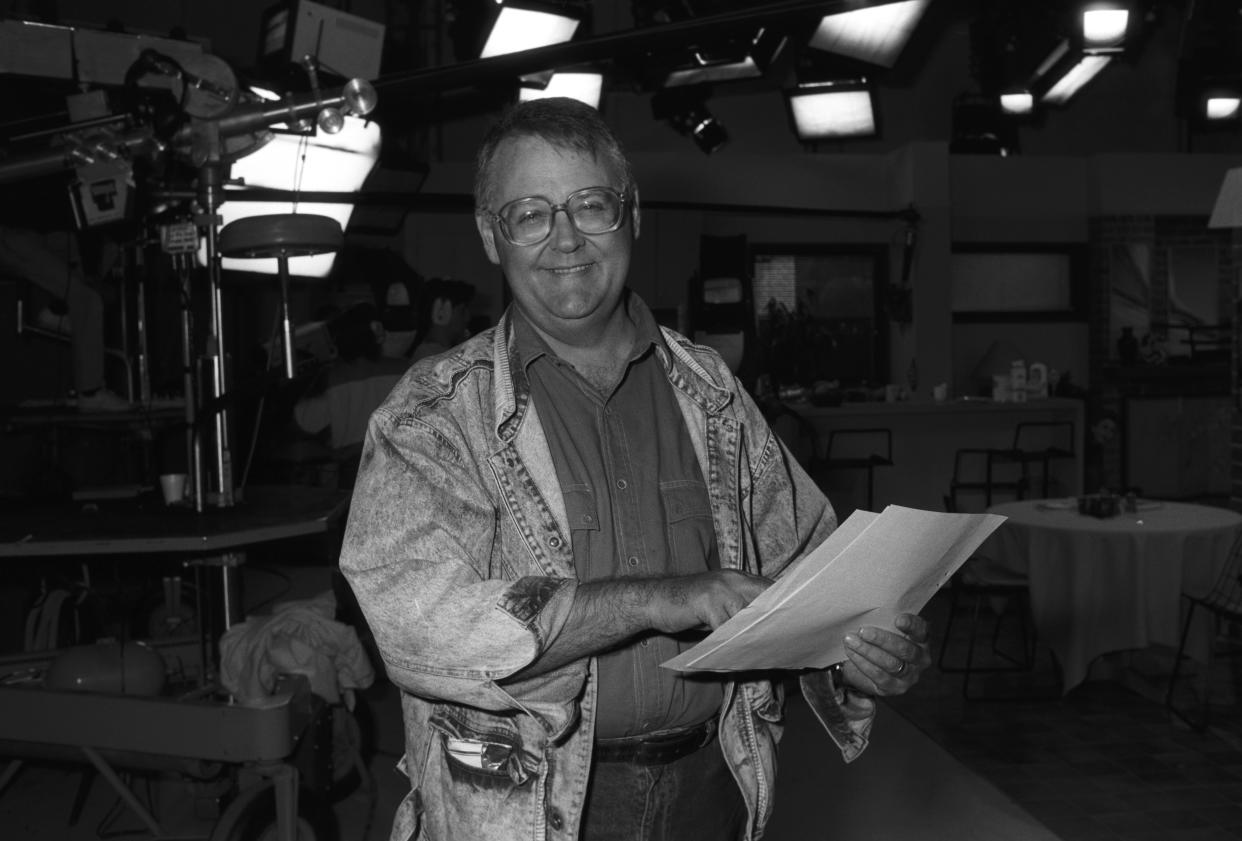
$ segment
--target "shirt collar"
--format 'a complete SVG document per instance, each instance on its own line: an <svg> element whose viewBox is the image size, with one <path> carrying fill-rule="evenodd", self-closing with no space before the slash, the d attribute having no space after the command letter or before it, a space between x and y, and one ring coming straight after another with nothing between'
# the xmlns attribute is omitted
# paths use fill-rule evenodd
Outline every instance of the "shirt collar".
<svg viewBox="0 0 1242 841"><path fill-rule="evenodd" d="M635 340L629 356L630 361L639 358L652 347L660 348L665 341L653 314L640 297L625 290L626 313L635 327ZM513 317L513 345L520 367L526 369L542 356L556 357L555 353L522 312L515 305L511 310Z"/></svg>

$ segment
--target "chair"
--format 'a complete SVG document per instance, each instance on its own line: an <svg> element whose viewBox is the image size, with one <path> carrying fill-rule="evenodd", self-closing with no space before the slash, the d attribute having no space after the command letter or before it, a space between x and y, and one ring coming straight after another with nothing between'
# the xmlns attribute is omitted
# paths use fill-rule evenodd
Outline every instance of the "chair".
<svg viewBox="0 0 1242 841"><path fill-rule="evenodd" d="M312 214L271 214L240 218L226 225L219 232L218 249L222 256L241 259L274 258L278 261L285 369L286 376L292 380L295 375L295 353L289 307L289 257L308 256L341 250L344 242L343 230L338 222L330 217Z"/></svg>
<svg viewBox="0 0 1242 841"><path fill-rule="evenodd" d="M1227 561L1211 590L1204 596L1181 595L1188 605L1178 649L1166 692L1165 703L1170 711L1197 731L1206 729L1210 717L1211 681L1214 650L1221 639L1222 622L1237 623L1242 622L1242 533L1232 545ZM1188 638L1197 609L1206 610L1212 617L1212 637L1208 647L1208 660L1203 672L1202 691L1199 714L1197 718L1177 706L1176 687L1180 676Z"/></svg>
<svg viewBox="0 0 1242 841"><path fill-rule="evenodd" d="M987 448L962 448L955 451L953 472L950 482L946 505L953 504L948 510L961 510L962 497L966 494L977 494L983 497L983 507L990 507L998 494L1017 499L1025 499L1029 484L1029 476L1026 461L1012 458L1009 451Z"/></svg>
<svg viewBox="0 0 1242 841"><path fill-rule="evenodd" d="M1040 464L1040 477L1041 497L1047 498L1051 495L1051 462L1057 459L1073 459L1075 455L1075 425L1073 421L1026 421L1017 423L1014 432L1013 444L1008 456L1023 464L1029 476L1030 465Z"/></svg>
<svg viewBox="0 0 1242 841"><path fill-rule="evenodd" d="M968 701L1001 696L970 695L971 676L990 673L1031 671L1035 665L1036 635L1030 619L1029 582L1026 577L1001 568L985 555L973 555L951 578L948 586L950 599L937 664L942 673L963 675L962 694ZM962 657L956 660L950 656L953 628L959 610L968 604L970 612L970 624ZM1005 619L1011 612L1016 614L1021 650L1016 654L1004 650L999 643ZM989 663L980 664L976 660L979 639L984 631L981 615L986 604L994 615L989 642ZM953 512L959 511L956 497L952 491L943 498L946 511Z"/></svg>
<svg viewBox="0 0 1242 841"><path fill-rule="evenodd" d="M773 402L762 409L769 425L800 465L815 482L826 495L827 487L823 473L823 460L820 455L819 434L814 424L798 412L782 402Z"/></svg>
<svg viewBox="0 0 1242 841"><path fill-rule="evenodd" d="M846 428L829 430L824 458L819 465L830 470L843 469L865 469L867 479L867 489L866 498L867 510L874 511L874 471L876 467L893 466L891 429L886 428Z"/></svg>

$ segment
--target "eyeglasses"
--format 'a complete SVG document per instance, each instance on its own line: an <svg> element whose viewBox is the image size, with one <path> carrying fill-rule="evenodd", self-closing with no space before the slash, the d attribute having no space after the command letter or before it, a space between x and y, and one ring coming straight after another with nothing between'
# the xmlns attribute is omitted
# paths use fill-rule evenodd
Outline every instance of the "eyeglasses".
<svg viewBox="0 0 1242 841"><path fill-rule="evenodd" d="M610 233L620 228L624 221L624 209L628 200L626 196L608 187L599 186L581 189L569 195L564 203L554 204L546 198L537 196L516 199L502 206L497 213L479 212L497 222L503 237L513 245L528 246L543 242L551 235L556 212L563 209L576 231L590 235Z"/></svg>

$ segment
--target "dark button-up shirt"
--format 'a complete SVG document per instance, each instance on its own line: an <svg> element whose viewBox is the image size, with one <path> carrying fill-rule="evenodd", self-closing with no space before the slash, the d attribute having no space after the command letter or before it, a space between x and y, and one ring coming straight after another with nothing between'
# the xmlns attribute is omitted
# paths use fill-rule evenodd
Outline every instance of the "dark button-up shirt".
<svg viewBox="0 0 1242 841"><path fill-rule="evenodd" d="M516 348L530 382L531 393L542 422L571 525L574 563L580 580L691 574L719 567L708 492L683 417L654 348L664 340L649 310L639 302L628 311L639 330L621 379L605 394L554 353L523 317L514 317ZM599 656L599 709L595 737L608 738L652 732L698 723L714 715L721 702L720 682L661 669L659 664L692 646L703 634L666 635L650 633Z"/></svg>

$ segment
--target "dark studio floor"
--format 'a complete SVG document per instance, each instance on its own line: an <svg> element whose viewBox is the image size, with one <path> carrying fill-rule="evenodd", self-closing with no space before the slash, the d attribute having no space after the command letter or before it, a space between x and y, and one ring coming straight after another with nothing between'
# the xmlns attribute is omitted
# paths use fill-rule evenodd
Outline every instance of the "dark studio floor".
<svg viewBox="0 0 1242 841"><path fill-rule="evenodd" d="M960 676L929 670L914 691L881 709L871 748L852 765L843 766L799 699L791 702L777 794L777 815L767 836L770 841L881 841L903 839L995 839L1087 841L1156 839L1175 841L1242 838L1242 717L1218 710L1212 727L1202 735L1171 719L1160 702L1159 679L1124 675L1119 680L1091 681L1061 698L1049 656L1042 651L1035 672L993 677L975 687L991 694L1017 692L1024 700L963 701ZM0 837L17 841L78 841L83 838L151 838L101 778L93 781L74 826L67 822L85 765L53 765L30 762L0 795ZM343 841L386 839L391 814L403 792L403 779L393 770L401 745L398 698L392 687L382 680L362 695L373 729L368 751L371 786L356 788L333 806ZM169 838L207 837L215 820L179 778L148 784L137 774L135 790L152 803ZM937 630L942 629L947 602L942 592L925 610Z"/></svg>

